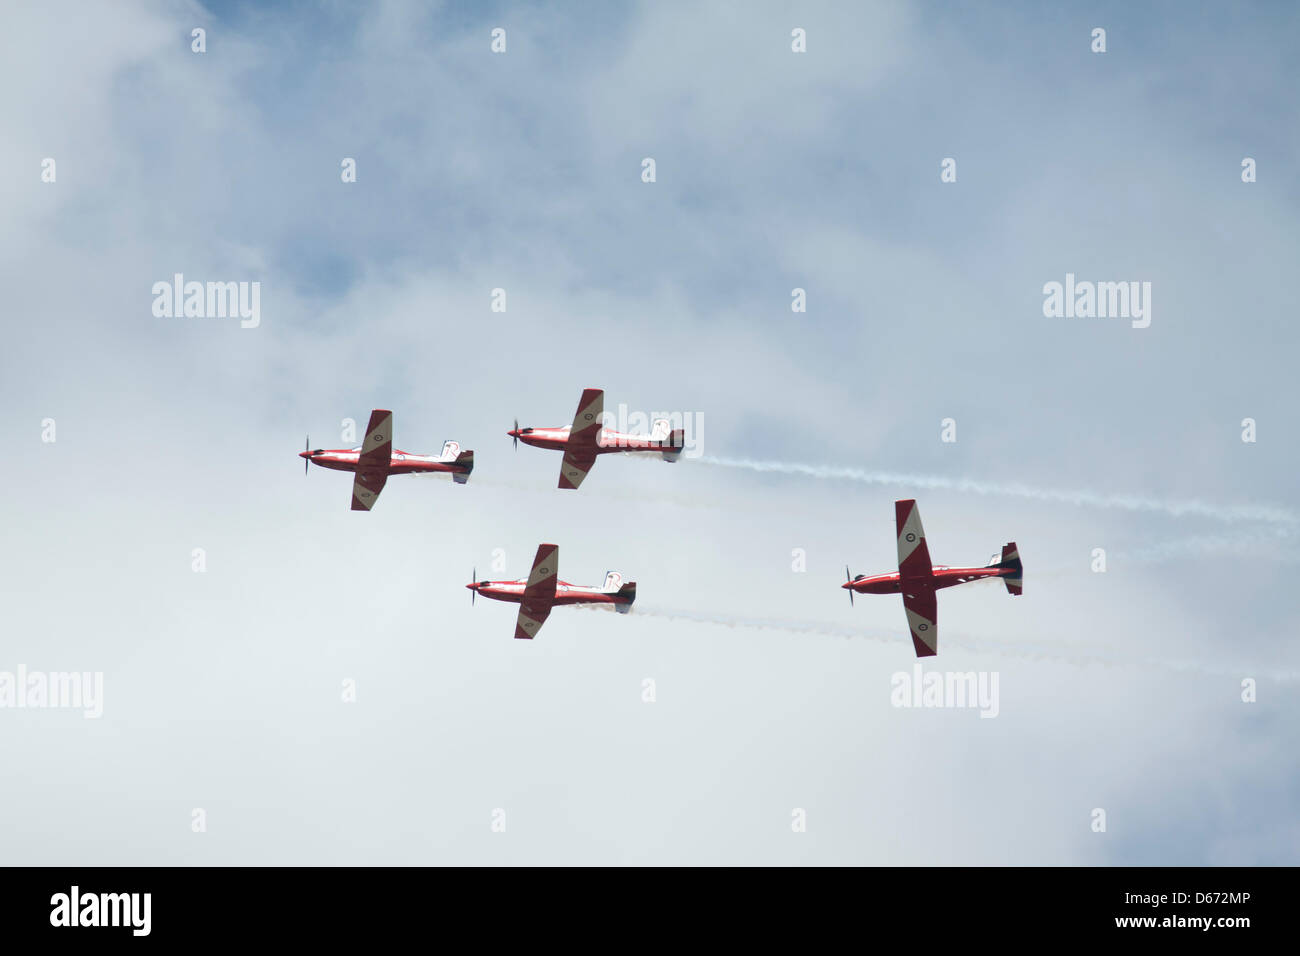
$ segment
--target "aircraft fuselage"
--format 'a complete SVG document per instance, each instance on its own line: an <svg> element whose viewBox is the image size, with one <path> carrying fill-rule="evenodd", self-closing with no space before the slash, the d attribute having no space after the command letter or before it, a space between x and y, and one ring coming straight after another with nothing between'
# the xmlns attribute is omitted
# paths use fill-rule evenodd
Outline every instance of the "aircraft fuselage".
<svg viewBox="0 0 1300 956"><path fill-rule="evenodd" d="M600 429L595 450L597 454L628 452L647 452L662 453L667 449L664 441L636 435L631 435L610 429ZM510 429L507 434L528 445L551 450L564 450L568 443L571 426Z"/></svg>
<svg viewBox="0 0 1300 956"><path fill-rule="evenodd" d="M634 602L624 594L616 592L609 592L597 587L574 585L561 580L557 582L554 605L598 604L621 605L629 605ZM511 603L521 603L526 586L525 581L480 581L465 586L480 596Z"/></svg>
<svg viewBox="0 0 1300 956"><path fill-rule="evenodd" d="M929 587L937 590L954 586L983 578L1015 576L1017 572L1010 568L987 567L967 568L953 568L945 566L933 566L931 576L923 579L929 583ZM854 581L842 583L841 587L863 594L882 594L901 593L901 577L898 571L892 572L861 577Z"/></svg>
<svg viewBox="0 0 1300 956"><path fill-rule="evenodd" d="M391 475L421 473L464 473L468 469L451 461L446 461L434 456L419 456L395 450L391 456L385 473ZM314 464L327 469L354 472L358 470L359 451L347 449L318 450L300 452L299 455ZM368 464L365 471L377 470Z"/></svg>

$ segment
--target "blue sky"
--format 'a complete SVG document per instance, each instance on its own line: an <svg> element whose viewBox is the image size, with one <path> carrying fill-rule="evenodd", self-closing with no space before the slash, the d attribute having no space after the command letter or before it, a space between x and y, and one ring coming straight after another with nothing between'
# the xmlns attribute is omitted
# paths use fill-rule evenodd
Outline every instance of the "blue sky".
<svg viewBox="0 0 1300 956"><path fill-rule="evenodd" d="M280 6L125 4L103 11L21 6L3 43L6 99L0 268L10 300L0 365L1 437L13 454L1 570L11 617L0 668L104 671L105 716L0 710L6 810L27 827L6 837L5 859L27 863L1296 863L1296 429L1291 276L1297 256L1295 12L1281 4L1238 7L845 4ZM1027 564L1023 598L979 585L940 595L941 668L1000 673L1001 715L892 709L888 681L914 661L896 598L844 600L841 574L893 566L892 500L918 498L936 562L977 563L1014 538ZM605 387L608 405L703 415L706 455L907 474L917 481L829 479L683 463L602 460L577 495L554 491L557 455L509 447L509 423L565 424L585 386ZM393 479L372 515L347 512L347 478L316 470L304 481L293 453L379 406L393 408L398 446L430 453L451 437L477 452L470 484ZM612 567L640 584L631 616L556 612L535 643L512 642L510 608L468 600L462 584L500 548L514 577L542 539L560 543L562 576L595 583ZM150 286L178 272L199 280L260 281L262 324L154 318ZM1069 274L1153 283L1153 323L1043 317L1042 287ZM1068 492L1280 510L1281 520L1255 521L1065 503ZM935 489L924 478L1025 485L1058 497ZM489 53L490 30L507 29L507 53ZM790 53L792 28L807 29L808 53ZM340 183L342 158L357 159L358 182ZM957 159L958 182L939 183L943 158ZM194 807L209 811L209 832L190 832ZM1089 52L1095 26L1107 29L1108 53ZM42 158L57 159L57 183L39 181ZM1241 183L1242 157L1258 161L1258 182ZM189 51L193 27L207 29L207 53ZM792 288L807 289L808 312L790 312ZM791 833L791 809L807 810L808 832ZM1105 575L1089 570L1095 547L1111 556ZM339 703L342 680L357 681L357 703ZM1257 704L1239 698L1246 677L1260 682ZM507 313L488 309L496 287L508 290ZM642 158L656 159L657 182L640 181Z"/></svg>

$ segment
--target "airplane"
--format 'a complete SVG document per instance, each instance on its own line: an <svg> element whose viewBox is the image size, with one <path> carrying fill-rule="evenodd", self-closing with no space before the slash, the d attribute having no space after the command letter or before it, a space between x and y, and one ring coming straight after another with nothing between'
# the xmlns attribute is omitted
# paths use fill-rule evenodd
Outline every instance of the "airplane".
<svg viewBox="0 0 1300 956"><path fill-rule="evenodd" d="M595 462L597 455L612 453L648 453L661 455L665 461L674 462L680 457L684 446L684 429L671 430L667 419L655 419L650 436L629 435L602 427L604 392L600 389L587 388L583 391L572 425L552 427L519 427L518 420L508 434L513 438L516 451L519 441L540 448L564 451L558 484L559 489L577 489Z"/></svg>
<svg viewBox="0 0 1300 956"><path fill-rule="evenodd" d="M608 572L603 586L598 588L571 584L558 578L558 545L543 542L538 547L529 577L526 581L476 581L465 586L472 592L471 603L479 593L491 599L520 604L514 635L515 639L533 639L555 606L585 604L609 605L619 613L628 613L636 597L636 582L623 582L622 574L612 571Z"/></svg>
<svg viewBox="0 0 1300 956"><path fill-rule="evenodd" d="M1016 597L1023 592L1023 567L1015 541L1004 545L1000 558L996 555L987 567L958 568L932 565L916 501L907 499L895 502L899 567L897 572L851 576L846 565L846 582L840 586L848 590L852 604L854 592L878 594L901 593L917 657L936 656L938 643L936 590L984 578L1001 577L1009 593Z"/></svg>
<svg viewBox="0 0 1300 956"><path fill-rule="evenodd" d="M392 447L392 411L376 408L371 414L363 445L350 449L311 449L308 436L306 449L298 455L304 459L304 475L309 464L355 473L351 511L371 511L390 475L421 473L449 473L457 484L467 483L474 466L473 450L461 451L459 442L446 441L438 457L413 455Z"/></svg>

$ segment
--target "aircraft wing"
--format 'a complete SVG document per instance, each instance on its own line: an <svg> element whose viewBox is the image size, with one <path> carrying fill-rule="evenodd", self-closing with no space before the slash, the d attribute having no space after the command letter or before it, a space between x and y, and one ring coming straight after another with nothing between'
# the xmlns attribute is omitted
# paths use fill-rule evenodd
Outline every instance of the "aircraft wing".
<svg viewBox="0 0 1300 956"><path fill-rule="evenodd" d="M594 466L596 455L595 451L585 452L566 447L561 469L558 487L562 489L577 489L582 483L590 469Z"/></svg>
<svg viewBox="0 0 1300 956"><path fill-rule="evenodd" d="M376 408L372 412L359 457L358 470L381 469L386 473L391 463L392 443L392 411Z"/></svg>
<svg viewBox="0 0 1300 956"><path fill-rule="evenodd" d="M387 474L383 472L359 472L355 473L351 510L357 511L368 511L372 509L387 481Z"/></svg>
<svg viewBox="0 0 1300 956"><path fill-rule="evenodd" d="M595 462L598 438L603 424L603 389L584 389L566 443L558 486L562 489L574 489L578 488Z"/></svg>
<svg viewBox="0 0 1300 956"><path fill-rule="evenodd" d="M533 639L548 616L554 603L558 578L558 545L544 543L539 546L522 599L514 635L516 639Z"/></svg>
<svg viewBox="0 0 1300 956"><path fill-rule="evenodd" d="M533 639L549 615L551 605L532 605L526 602L521 604L517 619L515 635L515 639Z"/></svg>
<svg viewBox="0 0 1300 956"><path fill-rule="evenodd" d="M928 586L922 587L902 582L903 601L917 657L937 656L937 603L935 590Z"/></svg>
<svg viewBox="0 0 1300 956"><path fill-rule="evenodd" d="M918 509L915 500L896 500L896 515L898 555L900 578L932 577L932 565Z"/></svg>

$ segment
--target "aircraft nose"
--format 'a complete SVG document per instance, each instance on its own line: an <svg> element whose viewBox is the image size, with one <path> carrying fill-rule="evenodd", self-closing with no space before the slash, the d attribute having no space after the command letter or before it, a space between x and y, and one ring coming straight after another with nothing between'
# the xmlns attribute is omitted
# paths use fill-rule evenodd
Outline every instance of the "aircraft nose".
<svg viewBox="0 0 1300 956"><path fill-rule="evenodd" d="M516 438L519 437L519 429L512 429L507 432L508 436Z"/></svg>
<svg viewBox="0 0 1300 956"><path fill-rule="evenodd" d="M307 451L298 453L298 456L307 459L311 459L311 452Z"/></svg>
<svg viewBox="0 0 1300 956"><path fill-rule="evenodd" d="M479 583L471 583L466 585L467 589L474 590L476 591L479 587Z"/></svg>
<svg viewBox="0 0 1300 956"><path fill-rule="evenodd" d="M840 585L844 589L851 589L852 582L845 582Z"/></svg>

